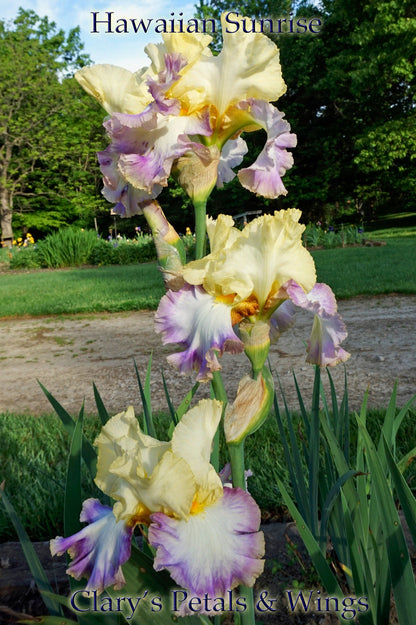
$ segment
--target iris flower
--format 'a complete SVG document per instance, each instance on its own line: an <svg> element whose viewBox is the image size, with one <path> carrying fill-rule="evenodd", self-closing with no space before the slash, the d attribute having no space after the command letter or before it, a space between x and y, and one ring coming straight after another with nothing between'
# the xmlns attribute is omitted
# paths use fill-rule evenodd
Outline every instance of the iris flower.
<svg viewBox="0 0 416 625"><path fill-rule="evenodd" d="M303 308L315 314L315 320L308 348L308 361L322 366L333 365L347 359L349 355L339 345L347 336L343 321L338 314L334 295L327 285L317 284L314 260L302 244L303 225L299 224L301 213L298 209L288 209L259 217L251 222L241 231L234 227L231 216L220 215L217 220L207 219L207 228L211 252L203 258L189 263L181 270L186 285L176 292L170 291L162 298L156 316L156 330L161 333L165 343L177 343L184 349L168 358L184 374L196 368L199 380L207 380L221 367L216 356L226 351L241 351L245 347L233 328L244 320L251 326L261 323L272 329L272 338L291 325L295 307ZM262 336L262 341L266 344L268 339Z"/></svg>
<svg viewBox="0 0 416 625"><path fill-rule="evenodd" d="M96 441L98 457L96 483L102 491L116 500L113 509L103 506L96 500L86 500L80 519L90 524L70 538L58 537L50 543L53 554L68 551L74 559L67 571L76 577L89 577L87 588L101 591L112 583L119 589L124 583L121 566L129 557L132 532L135 524L143 524L149 527L148 540L156 550L154 565L155 570L167 569L177 584L191 591L192 596L202 596L206 593L218 598L241 583L250 587L263 569L264 537L259 531L260 513L258 506L247 492L237 488L223 487L221 479L210 463L211 445L221 417L222 403L214 400L202 400L184 416L175 429L170 442L160 441L142 432L132 408L111 418L103 428Z"/></svg>
<svg viewBox="0 0 416 625"><path fill-rule="evenodd" d="M75 75L82 87L100 102L109 115L104 124L111 142L98 156L104 179L104 196L116 205L114 210L125 217L140 212L143 201L155 198L167 182L172 171L193 200L206 199L215 184L221 186L234 177L233 168L241 163L248 148L239 134L263 128L267 134L265 146L254 164L239 171L240 183L255 193L272 198L286 193L281 178L292 163L292 155L285 150L296 145L296 140L282 114L272 105L286 90L281 71L278 48L268 37L260 33L240 33L238 37L227 32L223 23L223 48L217 57L209 50L210 36L197 33L163 34L163 43L145 47L152 64L135 73L110 65L98 65L84 68Z"/></svg>

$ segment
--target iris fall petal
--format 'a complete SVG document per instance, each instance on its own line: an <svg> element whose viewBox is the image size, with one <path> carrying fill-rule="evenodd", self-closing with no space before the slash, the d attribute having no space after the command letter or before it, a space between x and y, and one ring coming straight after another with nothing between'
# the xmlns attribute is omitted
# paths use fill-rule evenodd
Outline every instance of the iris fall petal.
<svg viewBox="0 0 416 625"><path fill-rule="evenodd" d="M117 521L110 507L102 505L97 499L87 499L83 505L80 520L89 524L73 536L66 538L58 537L50 541L50 547L52 555L61 555L67 550L72 558L67 573L77 579L88 577L87 590L95 590L99 593L112 584L116 590L126 584L121 567L130 557L133 527L121 521Z"/></svg>
<svg viewBox="0 0 416 625"><path fill-rule="evenodd" d="M197 379L205 381L212 377L212 372L221 368L218 358L224 351L235 353L243 352L244 346L232 330L230 308L226 305L216 301L201 288L186 285L177 292L169 291L161 300L155 317L156 331L161 333L165 344L178 343L185 349L180 352L169 356L168 360L179 369L181 373L191 373L195 368L198 372Z"/></svg>
<svg viewBox="0 0 416 625"><path fill-rule="evenodd" d="M312 332L308 344L308 353L307 362L321 366L333 366L347 360L351 356L339 344L348 337L345 324L337 311L337 304L334 294L328 285L318 282L309 293L305 293L301 287L292 280L284 288L294 304L315 314Z"/></svg>
<svg viewBox="0 0 416 625"><path fill-rule="evenodd" d="M225 593L240 584L251 586L264 569L264 535L259 531L260 519L260 512L256 503L247 492L236 488L225 488L223 496L210 506L205 507L203 511L192 515L187 521L174 519L159 513L152 515L149 530L149 542L157 549L154 565L156 570L168 569L173 579L181 586L190 590L193 596L203 596L206 592L212 597L223 597Z"/></svg>

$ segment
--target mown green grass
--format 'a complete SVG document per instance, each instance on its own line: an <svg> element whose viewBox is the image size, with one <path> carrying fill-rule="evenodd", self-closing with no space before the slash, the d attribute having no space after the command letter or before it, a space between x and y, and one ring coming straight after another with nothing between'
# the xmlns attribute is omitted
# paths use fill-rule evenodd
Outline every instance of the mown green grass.
<svg viewBox="0 0 416 625"><path fill-rule="evenodd" d="M0 415L0 484L4 479L6 491L32 540L46 540L63 533L63 510L65 477L70 440L57 416L49 415L38 417L5 413ZM270 416L266 423L245 441L246 466L254 474L249 479L249 490L265 514L283 510L283 504L276 485L276 474L283 478L289 490L290 482L284 462L283 449L274 416ZM402 423L397 440L397 453L399 458L416 445L416 431L414 427L414 414L409 413ZM370 432L377 440L384 417L384 410L368 410L367 423ZM16 539L12 525L0 503L0 541ZM168 414L159 413L154 416L158 438L167 440L166 434L170 421ZM84 430L86 435L92 442L101 428L97 417L86 417ZM100 497L100 492L85 472L83 482L83 498ZM410 481L416 477L416 467L411 466L405 476ZM352 416L351 437L353 450L356 438L356 429ZM297 432L300 419L295 414L292 419ZM221 454L223 464L227 461L226 451L223 447Z"/></svg>
<svg viewBox="0 0 416 625"><path fill-rule="evenodd" d="M392 238L405 237L416 237L416 225L405 228L399 226L395 227L375 229L367 233L366 232L366 237L371 240L387 240Z"/></svg>
<svg viewBox="0 0 416 625"><path fill-rule="evenodd" d="M29 271L0 274L0 317L17 316L34 316L54 314L66 314L109 311L114 312L156 308L164 290L163 280L155 263L47 271ZM416 294L416 237L388 238L385 247L354 247L312 251L317 269L318 281L329 283L338 298L347 298L359 295L374 295L394 292L408 294Z"/></svg>
<svg viewBox="0 0 416 625"><path fill-rule="evenodd" d="M365 246L324 250L319 250L312 253L316 264L318 280L329 284L338 298L348 298L358 295L371 295L393 293L416 294L416 237L387 238L386 245L370 247Z"/></svg>
<svg viewBox="0 0 416 625"><path fill-rule="evenodd" d="M11 316L31 316L55 314L64 314L107 311L112 312L146 309L155 309L164 291L163 280L155 262L135 265L108 266L89 268L5 273L0 276L0 317Z"/></svg>

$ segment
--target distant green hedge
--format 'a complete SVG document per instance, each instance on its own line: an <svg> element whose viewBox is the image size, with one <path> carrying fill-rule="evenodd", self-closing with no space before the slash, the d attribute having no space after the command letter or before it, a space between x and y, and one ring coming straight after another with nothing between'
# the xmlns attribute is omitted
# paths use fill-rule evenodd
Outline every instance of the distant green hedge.
<svg viewBox="0 0 416 625"><path fill-rule="evenodd" d="M88 264L97 265L124 264L131 264L151 261L157 258L155 246L151 235L142 235L138 239L132 240L122 239L118 241L114 240L107 241L98 239L88 258Z"/></svg>
<svg viewBox="0 0 416 625"><path fill-rule="evenodd" d="M151 234L139 234L133 239L122 238L111 240L104 240L98 237L94 230L82 230L71 228L65 228L28 247L13 248L9 265L11 269L59 268L86 265L122 265L149 262L157 259L156 249ZM188 257L193 258L195 241L193 235L185 235L183 240Z"/></svg>
<svg viewBox="0 0 416 625"><path fill-rule="evenodd" d="M13 249L10 264L11 269L55 268L74 267L87 264L98 265L121 264L129 264L147 262L156 259L156 249L151 235L139 235L132 240L122 238L108 241L98 238L95 230L82 230L71 228L66 228L48 236L34 245L29 247Z"/></svg>

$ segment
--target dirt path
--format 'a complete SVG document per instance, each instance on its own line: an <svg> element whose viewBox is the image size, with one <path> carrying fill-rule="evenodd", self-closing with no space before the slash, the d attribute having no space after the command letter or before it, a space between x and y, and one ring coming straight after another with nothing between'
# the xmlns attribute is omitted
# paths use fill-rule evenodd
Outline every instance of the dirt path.
<svg viewBox="0 0 416 625"><path fill-rule="evenodd" d="M134 370L133 357L144 376L149 356L153 350L152 400L154 409L167 410L160 373L162 365L174 402L179 402L190 388L191 379L180 376L165 360L171 349L162 345L153 328L153 312L135 312L126 314L117 314L6 320L0 321L0 412L8 411L35 414L50 413L51 407L37 384L36 378L70 411L78 411L85 397L87 413L95 412L92 383L96 383L110 414L123 410L131 403L140 412L141 406ZM416 354L414 349L416 333L416 296L378 296L356 298L338 303L349 332L345 347L352 355L347 364L351 408L358 408L368 386L370 406L386 406L396 378L399 384L398 403L402 404L416 392ZM280 376L291 406L296 407L291 370L295 372L308 402L312 386L313 368L305 363L304 342L310 333L312 317L300 311L295 327L271 348L271 362ZM247 359L243 356L227 356L223 357L223 370L229 397L233 399L239 378L247 372ZM338 390L343 388L343 367L332 369ZM198 391L198 397L209 396L208 384Z"/></svg>

